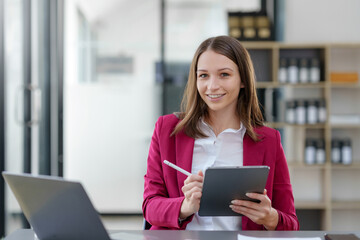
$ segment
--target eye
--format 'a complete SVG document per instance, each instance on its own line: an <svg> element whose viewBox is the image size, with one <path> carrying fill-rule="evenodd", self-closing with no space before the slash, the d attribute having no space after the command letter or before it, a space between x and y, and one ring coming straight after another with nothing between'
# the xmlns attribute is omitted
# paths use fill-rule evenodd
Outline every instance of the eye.
<svg viewBox="0 0 360 240"><path fill-rule="evenodd" d="M226 73L221 73L220 76L223 77L227 77L231 75L227 73Z"/></svg>
<svg viewBox="0 0 360 240"><path fill-rule="evenodd" d="M198 77L199 78L205 78L209 75L204 73L203 74L199 74Z"/></svg>

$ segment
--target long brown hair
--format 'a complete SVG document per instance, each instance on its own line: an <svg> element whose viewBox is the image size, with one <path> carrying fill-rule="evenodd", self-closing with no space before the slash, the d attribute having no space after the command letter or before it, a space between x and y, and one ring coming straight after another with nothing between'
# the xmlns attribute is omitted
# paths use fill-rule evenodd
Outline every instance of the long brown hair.
<svg viewBox="0 0 360 240"><path fill-rule="evenodd" d="M197 81L197 75L196 75L199 56L207 50L211 50L217 53L225 56L234 62L238 67L241 81L244 87L240 89L236 109L237 113L246 129L246 133L255 141L260 141L254 130L254 127L261 126L263 125L263 117L259 107L255 84L255 74L252 62L247 50L243 47L239 41L229 36L219 36L210 38L201 43L194 56L191 65L187 83L182 100L180 118L182 120L175 128L172 134L176 134L182 130L189 136L193 138L206 137L206 135L199 129L198 122L201 117L208 116L207 106L198 93L196 81Z"/></svg>

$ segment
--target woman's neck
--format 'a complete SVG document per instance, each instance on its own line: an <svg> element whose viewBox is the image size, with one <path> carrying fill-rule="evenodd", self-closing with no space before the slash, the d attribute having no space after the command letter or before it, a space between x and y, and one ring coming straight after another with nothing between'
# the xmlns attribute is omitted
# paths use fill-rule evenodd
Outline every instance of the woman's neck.
<svg viewBox="0 0 360 240"><path fill-rule="evenodd" d="M218 136L220 133L226 129L230 128L235 129L239 129L240 127L240 118L235 114L226 114L214 112L209 112L208 117L205 119L207 123L211 126L216 136Z"/></svg>

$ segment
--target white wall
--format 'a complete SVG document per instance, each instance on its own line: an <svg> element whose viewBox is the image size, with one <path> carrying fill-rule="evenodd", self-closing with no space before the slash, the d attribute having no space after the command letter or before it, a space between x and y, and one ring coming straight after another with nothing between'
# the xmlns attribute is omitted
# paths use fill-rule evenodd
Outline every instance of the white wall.
<svg viewBox="0 0 360 240"><path fill-rule="evenodd" d="M308 42L323 42L327 43L338 42L360 42L360 1L356 0L292 0L290 1L285 1L285 18L284 41L287 42L297 42L301 43Z"/></svg>

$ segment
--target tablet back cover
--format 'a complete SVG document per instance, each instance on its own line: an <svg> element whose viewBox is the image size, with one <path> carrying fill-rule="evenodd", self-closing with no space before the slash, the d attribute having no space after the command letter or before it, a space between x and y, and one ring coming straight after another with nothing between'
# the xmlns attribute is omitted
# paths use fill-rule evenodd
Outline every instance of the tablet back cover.
<svg viewBox="0 0 360 240"><path fill-rule="evenodd" d="M200 204L199 215L202 216L242 216L241 215L232 211L229 206L234 199L251 200L245 194L249 192L263 193L267 179L269 170L269 166L244 166L246 167L228 168L210 168L206 170L203 187L202 198Z"/></svg>

